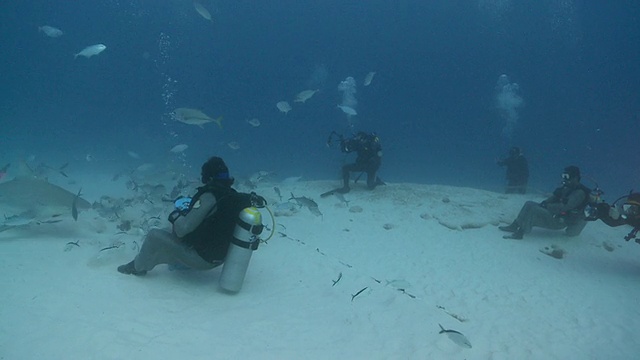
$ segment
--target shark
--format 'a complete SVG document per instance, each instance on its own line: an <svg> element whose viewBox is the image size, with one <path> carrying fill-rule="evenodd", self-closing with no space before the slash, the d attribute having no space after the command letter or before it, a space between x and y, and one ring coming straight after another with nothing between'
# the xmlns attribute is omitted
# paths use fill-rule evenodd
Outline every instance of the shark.
<svg viewBox="0 0 640 360"><path fill-rule="evenodd" d="M4 219L0 218L0 227L3 231L15 227L27 225L31 223L49 223L52 218L59 220L61 215L72 213L74 207L77 211L91 209L91 203L81 197L78 193L74 193L40 178L29 176L17 177L11 180L0 183L0 209L4 214Z"/></svg>

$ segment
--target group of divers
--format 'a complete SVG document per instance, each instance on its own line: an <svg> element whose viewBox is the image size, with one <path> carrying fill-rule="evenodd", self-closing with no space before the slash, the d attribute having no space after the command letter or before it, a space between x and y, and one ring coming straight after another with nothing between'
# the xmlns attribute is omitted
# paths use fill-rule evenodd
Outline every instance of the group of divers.
<svg viewBox="0 0 640 360"><path fill-rule="evenodd" d="M614 227L625 225L631 226L632 230L623 238L627 241L633 239L640 244L640 238L636 238L637 234L640 229L640 193L634 192L621 196L609 205L601 198L602 192L599 188L591 189L581 183L581 174L578 166L566 166L561 174L561 186L555 189L551 195L541 202L527 201L522 208L514 221L506 226L500 226L498 229L510 233L503 238L510 239L522 239L526 233L530 233L533 227L538 227L556 230L565 230L566 236L578 236L589 221L595 221L599 219L609 226ZM509 152L509 157L496 161L498 165L506 167L507 186L506 193L526 193L529 175L528 162L518 147L512 147Z"/></svg>
<svg viewBox="0 0 640 360"><path fill-rule="evenodd" d="M235 293L241 288L252 252L257 248L263 228L260 209L266 207L266 200L253 192L241 193L232 188L234 180L222 158L214 156L208 159L201 167L201 185L192 197L181 197L174 202L175 209L168 216L171 229L153 229L148 232L138 253L132 261L117 268L122 274L144 275L157 265L162 264L199 270L208 270L223 265L220 281L221 288ZM547 198L540 202L526 201L515 220L510 224L498 228L506 233L505 239L521 239L535 227L564 231L569 236L578 236L589 221L601 220L610 227L628 225L632 229L623 239L640 241L636 236L640 228L640 192L631 192L608 204L600 198L602 193L598 188L591 189L581 183L580 169L576 166L566 166L561 174L561 185ZM351 173L367 174L366 187L370 190L384 184L377 175L382 160L382 148L379 137L374 133L359 132L347 138L332 131L327 142L327 146L337 145L343 153L357 153L355 161L342 166L342 186L324 193L320 197L350 192ZM507 193L526 193L529 175L528 162L519 148L513 147L506 158L497 160L498 165L506 167ZM6 173L6 167L0 171L0 177Z"/></svg>

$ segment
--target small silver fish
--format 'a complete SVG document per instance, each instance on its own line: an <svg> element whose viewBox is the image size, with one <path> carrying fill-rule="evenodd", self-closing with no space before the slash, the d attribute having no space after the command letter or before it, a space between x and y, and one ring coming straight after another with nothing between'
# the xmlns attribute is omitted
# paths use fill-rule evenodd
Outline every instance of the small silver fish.
<svg viewBox="0 0 640 360"><path fill-rule="evenodd" d="M209 11L201 4L197 2L194 2L193 4L196 11L205 19L209 21L212 21L212 17Z"/></svg>
<svg viewBox="0 0 640 360"><path fill-rule="evenodd" d="M42 26L38 27L38 30L42 32L47 36L53 38L57 38L63 35L64 34L60 29L47 25Z"/></svg>
<svg viewBox="0 0 640 360"><path fill-rule="evenodd" d="M246 120L251 126L255 127L259 127L261 124L260 120L256 118L253 118L251 119Z"/></svg>
<svg viewBox="0 0 640 360"><path fill-rule="evenodd" d="M282 201L282 196L279 188L277 187L275 187L273 188L276 193L278 196L280 201Z"/></svg>
<svg viewBox="0 0 640 360"><path fill-rule="evenodd" d="M357 115L357 111L351 107L350 106L342 105L337 105L337 108L341 109L344 113L350 116L355 116Z"/></svg>
<svg viewBox="0 0 640 360"><path fill-rule="evenodd" d="M292 108L288 102L286 101L281 101L276 104L276 106L279 111L283 112L286 115Z"/></svg>
<svg viewBox="0 0 640 360"><path fill-rule="evenodd" d="M288 200L293 200L301 207L303 206L308 208L314 215L318 216L322 216L322 214L319 209L317 203L313 200L309 198L303 196L301 197L295 197L293 193L291 193L291 198Z"/></svg>
<svg viewBox="0 0 640 360"><path fill-rule="evenodd" d="M461 333L457 331L449 329L449 330L445 329L439 324L441 331L438 333L441 334L445 333L449 338L451 340L458 345L462 347L468 348L472 348L472 346L469 340Z"/></svg>
<svg viewBox="0 0 640 360"><path fill-rule="evenodd" d="M135 159L139 159L141 158L139 154L133 151L129 150L128 152L127 150L128 155L132 158Z"/></svg>
<svg viewBox="0 0 640 360"><path fill-rule="evenodd" d="M184 152L188 147L188 145L184 144L179 144L170 149L171 154L172 153L177 154Z"/></svg>
<svg viewBox="0 0 640 360"><path fill-rule="evenodd" d="M2 224L3 226L14 227L28 225L32 223L37 221L34 215L30 211L26 211L26 212L9 216L4 215L4 221Z"/></svg>
<svg viewBox="0 0 640 360"><path fill-rule="evenodd" d="M78 53L74 55L74 59L78 57L79 56L83 56L87 58L89 58L95 55L99 54L107 48L104 44L96 44L94 45L88 46L82 50Z"/></svg>
<svg viewBox="0 0 640 360"><path fill-rule="evenodd" d="M78 217L78 213L77 204L79 197L80 199L82 189L81 187L76 196L73 200L72 205L72 216L75 221L77 221Z"/></svg>
<svg viewBox="0 0 640 360"><path fill-rule="evenodd" d="M376 72L371 71L373 72L369 72L366 76L363 83L364 86L369 86L371 83L376 73Z"/></svg>
<svg viewBox="0 0 640 360"><path fill-rule="evenodd" d="M173 111L172 116L175 120L189 125L195 125L204 128L203 125L208 123L215 122L221 130L223 117L221 116L216 119L211 119L208 115L204 114L201 110L189 108L178 108Z"/></svg>

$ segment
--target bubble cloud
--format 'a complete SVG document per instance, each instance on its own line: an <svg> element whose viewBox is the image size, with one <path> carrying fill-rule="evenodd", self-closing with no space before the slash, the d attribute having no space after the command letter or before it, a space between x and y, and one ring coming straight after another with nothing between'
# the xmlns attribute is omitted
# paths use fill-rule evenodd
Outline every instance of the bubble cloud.
<svg viewBox="0 0 640 360"><path fill-rule="evenodd" d="M516 83L511 83L506 73L499 76L496 86L496 97L497 107L500 112L501 117L504 119L504 126L502 130L502 135L508 139L511 139L515 127L519 119L518 109L523 105L524 101L517 93L519 89L519 85Z"/></svg>
<svg viewBox="0 0 640 360"><path fill-rule="evenodd" d="M351 107L349 108L355 109L357 105L357 101L355 97L356 89L356 80L352 77L348 77L338 85L338 90L343 93L341 105Z"/></svg>

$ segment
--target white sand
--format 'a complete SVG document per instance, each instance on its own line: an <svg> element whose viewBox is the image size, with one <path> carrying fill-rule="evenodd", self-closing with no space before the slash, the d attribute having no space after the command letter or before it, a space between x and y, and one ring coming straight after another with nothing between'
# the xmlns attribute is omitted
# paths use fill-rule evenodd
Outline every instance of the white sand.
<svg viewBox="0 0 640 360"><path fill-rule="evenodd" d="M323 200L317 195L337 184L326 181L282 185L282 193L314 198L324 215L321 219L306 209L277 218L276 235L254 253L242 291L232 296L218 289L219 268L205 273L188 270L169 271L163 264L143 277L120 275L115 268L133 258L142 239L139 221L161 213L162 225L170 205L135 203L120 217L133 219L133 230L117 236L119 220L109 221L95 210L82 212L77 223L68 215L61 223L36 225L0 233L1 274L0 321L0 359L489 359L636 359L640 351L640 245L622 240L629 227L609 228L599 222L589 224L578 238L566 238L563 233L536 229L523 240L504 240L496 225L511 221L529 197L434 185L393 184L368 192L358 188L346 195L348 207L333 196ZM438 324L463 333L474 347L463 348L439 332ZM256 191L275 203L274 184L263 184ZM105 182L84 191L93 202L101 190L115 185ZM539 251L555 246L567 252L561 260ZM157 213L142 214L155 206ZM122 197L132 196L123 188ZM65 245L78 240L80 246ZM360 206L362 213L349 211ZM115 244L118 248L100 251Z"/></svg>

